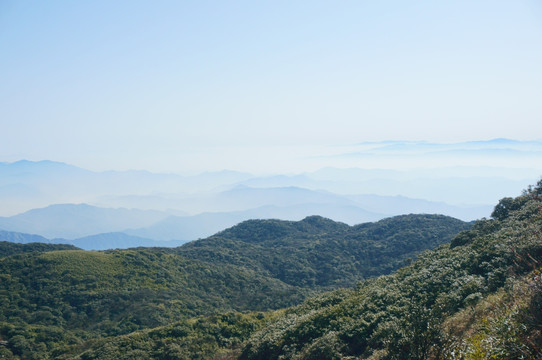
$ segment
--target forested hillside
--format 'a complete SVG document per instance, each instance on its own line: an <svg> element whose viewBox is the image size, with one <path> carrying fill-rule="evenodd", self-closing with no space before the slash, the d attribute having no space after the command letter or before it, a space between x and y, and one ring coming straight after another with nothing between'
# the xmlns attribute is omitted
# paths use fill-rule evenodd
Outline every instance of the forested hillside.
<svg viewBox="0 0 542 360"><path fill-rule="evenodd" d="M0 259L1 281L0 355L18 359L238 359L242 360L261 359L537 359L542 341L542 279L540 275L542 256L542 181L516 198L504 198L496 206L491 219L482 219L452 239L452 234L467 225L454 219L433 215L408 215L353 227L318 217L310 217L299 222L257 220L245 222L211 237L174 249L148 248L99 252L76 250L43 251L13 254ZM316 289L346 285L355 281L363 278L356 287L309 295ZM443 238L452 241L411 260L417 251L441 244ZM411 261L408 265L390 275L370 277L378 272L389 273L396 266ZM287 308L308 296L302 304Z"/></svg>
<svg viewBox="0 0 542 360"><path fill-rule="evenodd" d="M477 221L472 229L462 232L450 243L425 253L417 260L393 274L362 282L355 288L338 290L312 297L299 306L263 314L225 314L179 322L168 326L114 338L102 339L90 345L72 347L73 353L65 358L86 359L135 359L148 357L158 359L311 359L332 360L341 359L541 359L542 351L542 181L515 199L505 198L496 206L491 219Z"/></svg>
<svg viewBox="0 0 542 360"><path fill-rule="evenodd" d="M247 221L204 240L192 242L177 249L178 253L186 257L222 264L236 264L271 276L291 285L307 287L338 287L351 286L362 279L389 273L403 265L422 250L435 248L439 245L450 241L458 232L467 228L468 224L456 219L440 215L405 215L386 219L373 223L350 226L317 216L308 217L298 222L271 220L255 220Z"/></svg>
<svg viewBox="0 0 542 360"><path fill-rule="evenodd" d="M272 220L257 220L245 222L207 239L197 241L176 249L154 248L140 248L127 250L95 251L72 250L21 252L0 259L0 340L7 341L7 346L0 347L5 353L23 358L58 357L74 345L95 339L126 334L135 331L167 326L181 320L190 324L193 316L210 316L218 312L261 311L283 308L300 303L306 296L327 288L353 284L361 279L389 272L422 250L450 240L452 236L469 225L464 222L444 216L430 215L408 215L353 227L319 217L311 217L299 222ZM247 316L255 330L257 322L270 316Z"/></svg>
<svg viewBox="0 0 542 360"><path fill-rule="evenodd" d="M356 289L332 292L306 301L303 305L289 309L261 331L253 335L243 348L240 359L350 359L358 358L387 359L540 359L541 351L542 279L540 275L542 256L542 181L516 199L505 198L496 206L492 220L479 220L474 227L455 238L450 245L443 245L438 250L427 252L412 264L391 275L360 283Z"/></svg>
<svg viewBox="0 0 542 360"><path fill-rule="evenodd" d="M312 289L341 284L340 278L371 277L362 267L340 268L341 264L396 258L397 264L409 259L408 252L439 244L438 237L452 232L450 225L465 227L450 218L423 215L400 217L352 227L313 216L300 222L248 221L209 238L174 249L139 249L98 252L75 250L22 253L0 259L2 282L0 332L0 356L16 359L241 359L537 359L541 356L542 296L542 181L516 198L504 198L496 206L491 219L482 219L435 250L425 252L415 261L392 274L363 280L355 287L311 296L300 305L273 311L261 311L299 302ZM337 271L331 281L321 281L319 266L336 258ZM387 264L379 269L390 272Z"/></svg>

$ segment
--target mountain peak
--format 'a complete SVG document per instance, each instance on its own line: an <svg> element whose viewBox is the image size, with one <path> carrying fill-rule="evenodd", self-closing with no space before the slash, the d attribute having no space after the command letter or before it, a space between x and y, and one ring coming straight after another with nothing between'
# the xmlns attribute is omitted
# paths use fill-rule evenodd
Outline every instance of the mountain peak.
<svg viewBox="0 0 542 360"><path fill-rule="evenodd" d="M348 228L349 226L343 223L334 221L334 220L317 215L313 215L311 216L307 216L297 224L304 225L309 225L312 229L317 230L324 230L330 231L343 230Z"/></svg>

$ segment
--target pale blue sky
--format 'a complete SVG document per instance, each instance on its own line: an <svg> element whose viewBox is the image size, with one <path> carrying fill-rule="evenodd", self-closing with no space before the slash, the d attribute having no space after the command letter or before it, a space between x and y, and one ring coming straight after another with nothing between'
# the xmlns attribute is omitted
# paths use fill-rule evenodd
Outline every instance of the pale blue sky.
<svg viewBox="0 0 542 360"><path fill-rule="evenodd" d="M267 160L270 168L292 157L320 156L324 147L390 139L421 140L446 142L504 137L524 140L542 137L542 4L539 0L433 1L5 1L0 1L0 120L1 132L0 161L54 159L98 170L137 168L172 171L229 168L249 169Z"/></svg>

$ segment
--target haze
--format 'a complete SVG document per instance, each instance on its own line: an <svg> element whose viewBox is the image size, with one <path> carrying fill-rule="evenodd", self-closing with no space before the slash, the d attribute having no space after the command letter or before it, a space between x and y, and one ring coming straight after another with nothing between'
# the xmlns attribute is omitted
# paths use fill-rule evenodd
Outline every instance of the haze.
<svg viewBox="0 0 542 360"><path fill-rule="evenodd" d="M343 148L369 141L396 140L422 140L444 143L501 138L532 140L542 134L542 68L542 7L539 1L422 1L345 1L257 2L103 1L81 2L59 1L3 1L0 5L0 123L2 130L1 160L9 162L22 159L62 161L96 171L136 169L184 173L226 169L268 173L308 171L337 164L328 156L347 151ZM357 161L339 165L378 168L379 163ZM397 161L385 165L391 167L406 163Z"/></svg>

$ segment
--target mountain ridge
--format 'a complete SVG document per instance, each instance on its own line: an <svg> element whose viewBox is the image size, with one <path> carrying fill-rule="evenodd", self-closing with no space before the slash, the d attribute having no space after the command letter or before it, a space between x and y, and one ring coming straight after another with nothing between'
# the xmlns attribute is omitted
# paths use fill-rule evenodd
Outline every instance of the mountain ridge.
<svg viewBox="0 0 542 360"><path fill-rule="evenodd" d="M446 167L442 164L398 171L387 170L384 162L380 168L336 167L332 172L329 167L286 175L282 174L257 175L235 171L220 171L188 175L181 175L173 173L154 173L146 170L106 171L91 171L68 164L46 160L40 162L26 161L18 163L0 163L0 201L3 205L0 214L9 217L29 210L62 203L84 203L107 208L133 208L163 211L179 214L184 213L193 215L204 212L222 212L243 210L268 205L284 206L286 200L282 199L283 203L268 202L274 198L261 197L261 201L248 203L250 198L241 198L236 202L226 197L227 191L240 186L267 189L295 187L313 192L314 202L323 201L321 191L327 192L328 200L341 204L349 203L348 194L358 195L363 194L386 196L402 195L406 197L436 202L443 201L452 205L465 204L481 204L491 208L491 204L515 189L525 187L541 174L532 165L521 162L489 169L470 163L455 164L446 162ZM473 209L468 221L487 215ZM391 207L382 212L387 215L397 215ZM523 146L525 151L535 150L532 144ZM460 212L447 214L457 217ZM474 189L466 194L465 189ZM220 202L220 197L224 198L225 202Z"/></svg>
<svg viewBox="0 0 542 360"><path fill-rule="evenodd" d="M476 215L488 216L491 207L464 207L397 196L363 195L338 195L324 191L316 191L294 187L280 188L253 188L244 186L233 192L226 191L223 196L211 197L201 204L201 208L212 207L215 202L234 203L241 210L233 211L207 211L194 215L175 215L177 211L142 210L124 207L108 208L85 204L56 204L8 217L0 217L0 228L8 231L34 233L49 238L77 239L83 237L113 232L122 232L129 235L163 241L175 240L189 241L210 236L219 231L243 221L254 218L274 218L286 220L300 220L307 216L318 214L334 220L353 224L376 220L395 215L413 213L440 213L457 217L467 214L462 220L468 220ZM239 199L243 199L247 206L239 206ZM222 209L228 209L228 205L221 205ZM391 209L394 213L385 213Z"/></svg>

